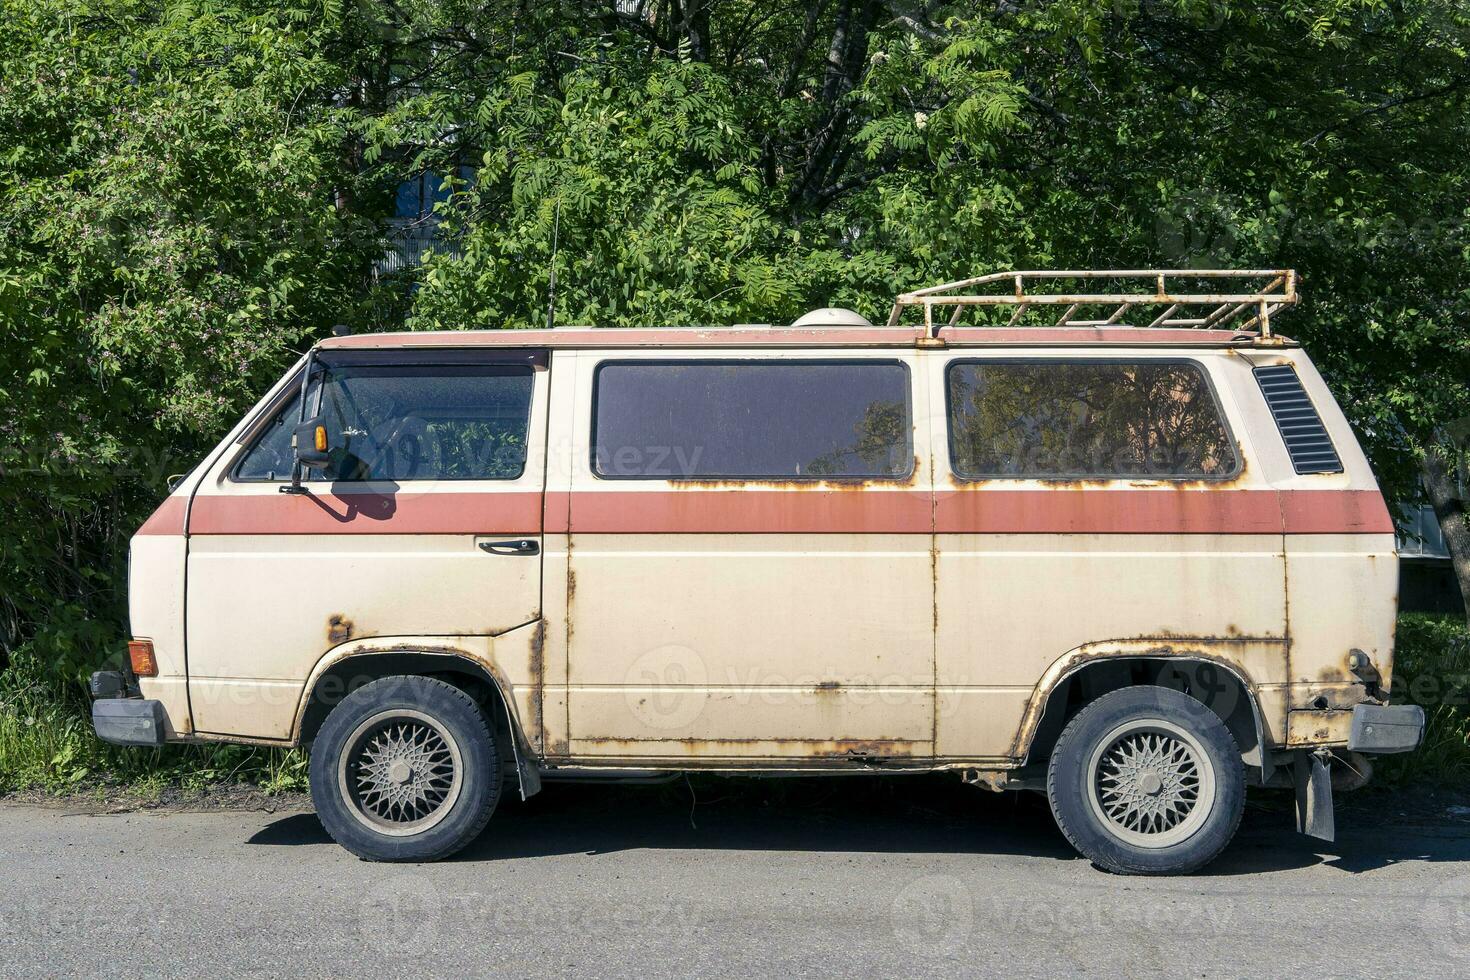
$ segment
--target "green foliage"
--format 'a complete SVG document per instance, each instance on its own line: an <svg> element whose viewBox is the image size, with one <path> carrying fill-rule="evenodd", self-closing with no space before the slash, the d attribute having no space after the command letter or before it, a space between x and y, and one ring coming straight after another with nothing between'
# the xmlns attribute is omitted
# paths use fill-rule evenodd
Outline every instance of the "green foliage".
<svg viewBox="0 0 1470 980"><path fill-rule="evenodd" d="M1470 634L1463 622L1453 618L1418 614L1400 616L1396 637L1395 666L1391 692L1395 702L1422 704L1428 720L1423 745L1413 753L1386 758L1379 763L1379 778L1391 784L1422 782L1464 785L1470 782Z"/></svg>
<svg viewBox="0 0 1470 980"><path fill-rule="evenodd" d="M167 473L188 469L309 333L364 306L367 259L376 252L376 226L333 205L334 186L348 186L341 148L352 117L326 102L346 76L323 52L331 31L317 25L314 8L285 6L257 13L242 5L6 0L0 22L0 339L0 558L0 643L8 654L29 647L61 677L75 679L96 665L120 633L127 538L159 499Z"/></svg>

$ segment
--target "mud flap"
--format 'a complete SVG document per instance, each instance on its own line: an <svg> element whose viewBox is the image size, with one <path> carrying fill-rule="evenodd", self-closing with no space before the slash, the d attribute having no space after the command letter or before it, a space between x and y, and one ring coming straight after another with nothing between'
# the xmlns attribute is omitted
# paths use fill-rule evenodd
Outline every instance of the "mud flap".
<svg viewBox="0 0 1470 980"><path fill-rule="evenodd" d="M1317 753L1299 752L1293 765L1296 791L1296 824L1298 832L1330 842L1335 840L1335 825L1330 766Z"/></svg>
<svg viewBox="0 0 1470 980"><path fill-rule="evenodd" d="M542 782L539 768L524 753L516 752L516 761L520 794L522 801L540 792L542 786Z"/></svg>

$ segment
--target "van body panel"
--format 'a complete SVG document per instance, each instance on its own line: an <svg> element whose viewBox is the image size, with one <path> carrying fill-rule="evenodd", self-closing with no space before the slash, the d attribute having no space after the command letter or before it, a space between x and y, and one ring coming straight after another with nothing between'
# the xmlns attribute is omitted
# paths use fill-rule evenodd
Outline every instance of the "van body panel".
<svg viewBox="0 0 1470 980"><path fill-rule="evenodd" d="M138 678L142 696L163 702L168 737L184 736L193 733L187 679L184 606L187 541L183 534L184 499L171 495L131 541L129 559L129 616L131 636L152 641L158 669L158 676Z"/></svg>
<svg viewBox="0 0 1470 980"><path fill-rule="evenodd" d="M914 464L905 478L852 481L733 479L605 479L593 474L590 427L596 370L621 359L686 361L689 352L592 353L556 352L558 375L570 361L576 376L572 431L551 433L573 448L565 487L568 539L567 664L568 755L575 759L658 757L687 760L910 758L933 755L932 534L927 421L921 415L923 382L914 353L846 351L842 358L902 363L915 389L912 397ZM720 351L721 360L756 360L769 356L758 350ZM827 361L830 353L805 351L782 355L787 360ZM553 485L547 513L562 511Z"/></svg>
<svg viewBox="0 0 1470 980"><path fill-rule="evenodd" d="M569 692L572 754L626 754L621 742L676 743L703 742L725 757L761 754L764 742L890 742L906 756L929 748L933 729L931 629L920 603L929 596L931 574L928 535L840 534L811 535L743 534L737 542L717 533L667 536L654 548L644 534L574 534L572 565L577 583ZM673 746L648 745L661 753Z"/></svg>
<svg viewBox="0 0 1470 980"><path fill-rule="evenodd" d="M195 728L200 732L289 739L309 672L327 651L350 640L409 635L499 635L540 620L540 544L548 373L544 362L533 371L525 464L517 478L504 480L306 481L307 494L281 493L282 482L239 482L230 475L251 443L244 439L216 458L195 492L190 510L187 615L191 651L189 683ZM488 546L504 540L534 541L534 554L498 554ZM385 352L381 363L392 366L394 355Z"/></svg>
<svg viewBox="0 0 1470 980"><path fill-rule="evenodd" d="M1387 683L1392 674L1394 629L1397 612L1398 566L1394 535L1381 533L1288 535L1286 539L1293 661L1291 681L1303 687L1292 706L1301 706L1329 688L1351 688L1361 701L1362 686L1350 675L1345 660L1355 648L1367 654Z"/></svg>
<svg viewBox="0 0 1470 980"><path fill-rule="evenodd" d="M1381 679L1384 693L1391 688L1399 580L1394 525L1368 462L1346 418L1311 360L1299 349L1280 354L1280 361L1292 365L1331 439L1342 465L1342 473L1303 475L1287 472L1281 480L1287 518L1288 593L1293 647L1291 708L1305 708L1324 697L1330 708L1348 707L1363 700L1366 688L1348 670L1345 660L1354 649L1367 654ZM1323 488L1307 497L1306 487Z"/></svg>
<svg viewBox="0 0 1470 980"><path fill-rule="evenodd" d="M951 365L972 363L975 355L965 351L932 357L929 372L936 432L937 626L936 648L940 705L938 755L947 758L1020 759L1030 738L1023 723L1078 657L1216 654L1223 643L1249 684L1281 683L1287 680L1285 566L1280 495L1257 462L1248 426L1241 424L1235 380L1249 369L1215 353L1103 348L1062 352L1028 348L984 354L983 364L1184 364L1202 371L1238 456L1234 472L1219 478L966 478L957 473L943 434L951 423L944 398ZM1268 719L1268 730L1279 732L1283 718Z"/></svg>
<svg viewBox="0 0 1470 980"><path fill-rule="evenodd" d="M345 664L350 667L354 660L389 653L411 653L444 659L446 670L453 669L455 661L465 661L488 674L505 700L516 736L534 751L539 751L529 733L540 731L541 639L545 625L539 620L494 637L482 634L378 636L345 642L333 647L320 658L307 676L290 728L292 740L301 740L303 723L310 701L310 694L324 674Z"/></svg>
<svg viewBox="0 0 1470 980"><path fill-rule="evenodd" d="M939 755L960 758L1009 758L1019 753L1017 734L1032 696L1047 693L1045 674L1060 674L1080 657L1207 654L1229 656L1252 684L1283 683L1287 678L1281 535L1000 534L939 536L938 640L940 704Z"/></svg>

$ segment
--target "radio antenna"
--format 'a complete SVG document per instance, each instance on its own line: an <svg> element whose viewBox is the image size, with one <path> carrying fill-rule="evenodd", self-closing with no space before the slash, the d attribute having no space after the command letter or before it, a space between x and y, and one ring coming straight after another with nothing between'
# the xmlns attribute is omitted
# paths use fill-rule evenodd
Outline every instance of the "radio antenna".
<svg viewBox="0 0 1470 980"><path fill-rule="evenodd" d="M552 246L552 253L550 266L548 304L547 315L547 329L554 328L555 304L556 268L555 264L558 248L560 201L559 196L555 205Z"/></svg>

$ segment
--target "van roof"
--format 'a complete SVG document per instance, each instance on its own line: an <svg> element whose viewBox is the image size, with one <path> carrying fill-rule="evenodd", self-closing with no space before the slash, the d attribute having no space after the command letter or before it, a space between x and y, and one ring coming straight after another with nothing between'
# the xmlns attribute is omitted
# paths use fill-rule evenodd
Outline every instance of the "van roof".
<svg viewBox="0 0 1470 980"><path fill-rule="evenodd" d="M1271 317L1299 302L1295 270L1195 270L1063 270L992 273L899 294L886 327L873 326L852 310L829 308L813 311L790 326L744 325L721 327L507 329L503 330L388 333L344 337L322 342L323 348L732 348L747 347L797 348L1135 345L1173 347L1287 346L1295 343L1272 333ZM969 310L1012 310L1006 325L972 326L961 322ZM904 312L919 310L923 323L904 326ZM1046 315L1042 324L1024 325L1029 311ZM1152 312L1143 328L1123 323ZM948 314L948 323L935 317L936 310Z"/></svg>
<svg viewBox="0 0 1470 980"><path fill-rule="evenodd" d="M1262 343L1258 334L1235 331L1185 328L1146 328L1116 325L1097 327L942 327L931 340L922 326L797 328L742 325L725 327L618 328L566 327L551 329L516 329L372 333L323 339L321 349L464 348L621 349L702 348L883 348L1021 346L1082 346L1103 345L1183 347L1240 347ZM1273 346L1295 345L1278 334L1270 339Z"/></svg>

